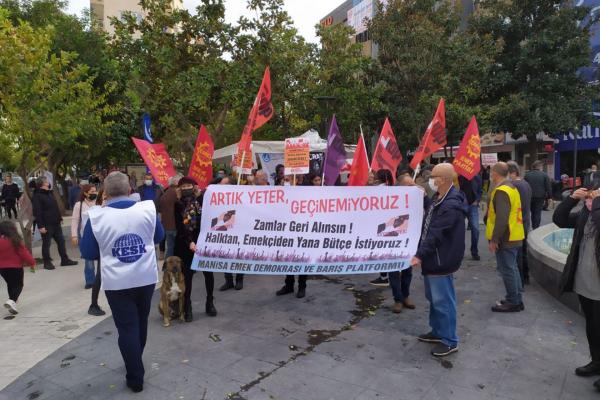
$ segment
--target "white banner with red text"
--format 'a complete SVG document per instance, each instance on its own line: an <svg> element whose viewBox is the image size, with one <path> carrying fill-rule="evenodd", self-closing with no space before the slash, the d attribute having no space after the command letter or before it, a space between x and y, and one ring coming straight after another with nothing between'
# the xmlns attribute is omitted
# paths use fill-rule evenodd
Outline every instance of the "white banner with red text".
<svg viewBox="0 0 600 400"><path fill-rule="evenodd" d="M192 266L193 270L220 272L279 275L286 274L332 275L399 271L409 267L420 238L423 214L423 192L417 187L382 186L372 187L313 187L309 186L287 187L236 186L210 185L204 195L201 229L196 245L196 251Z"/></svg>

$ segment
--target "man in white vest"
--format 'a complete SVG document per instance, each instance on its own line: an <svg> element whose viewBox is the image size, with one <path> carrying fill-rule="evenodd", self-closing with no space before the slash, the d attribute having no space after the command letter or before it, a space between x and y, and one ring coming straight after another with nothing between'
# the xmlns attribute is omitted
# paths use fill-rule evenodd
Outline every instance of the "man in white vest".
<svg viewBox="0 0 600 400"><path fill-rule="evenodd" d="M104 181L104 193L107 199L105 207L89 209L89 216L80 245L81 253L85 259L101 259L102 288L105 292L119 336L118 343L125 364L127 385L134 393L143 391L144 370L142 355L146 343L148 318L152 297L158 278L158 272L155 247L164 237L164 231L158 219L153 201L143 201L138 203L128 198L130 190L129 178L121 172L111 172Z"/></svg>

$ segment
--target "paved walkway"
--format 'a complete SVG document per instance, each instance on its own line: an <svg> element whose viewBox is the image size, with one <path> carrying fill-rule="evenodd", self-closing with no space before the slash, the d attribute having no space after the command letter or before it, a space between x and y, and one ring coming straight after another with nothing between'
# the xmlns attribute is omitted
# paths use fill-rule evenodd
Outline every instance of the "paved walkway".
<svg viewBox="0 0 600 400"><path fill-rule="evenodd" d="M391 291L367 285L372 276L359 275L313 279L308 282L307 297L301 301L291 296L275 297L274 293L283 283L281 277L247 276L244 290L216 293L217 318L207 317L203 312L204 289L202 275L195 276L193 296L196 320L188 324L175 322L170 328L163 328L155 306L151 313L148 343L144 357L147 372L144 393L134 395L124 386L124 369L117 345L114 324L110 318L102 321L66 344L22 375L0 393L0 399L190 399L279 399L303 400L314 399L406 399L509 400L531 399L582 400L600 398L591 385L593 380L574 377L573 368L589 361L583 319L555 300L535 284L527 287L525 297L526 311L516 314L493 314L489 309L492 303L503 296L503 286L495 271L492 256L486 251L481 262L466 261L456 277L459 314L460 351L444 360L438 360L429 355L430 346L416 341L415 336L427 330L427 303L423 294L423 281L417 270L411 290L418 309L397 315L390 312ZM23 296L22 313L14 320L0 322L3 344L2 363L19 366L32 349L48 348L40 336L58 336L70 325L79 325L67 334L71 339L84 329L88 291L79 290L81 271L60 270L30 278ZM60 299L71 292L75 299L62 302L57 313L77 315L75 324L64 319L52 326L48 321L16 326L9 332L5 326L31 318L38 308L51 307L41 301L44 297L56 308L55 296ZM42 277L57 280L38 287L43 291L59 286L58 276L70 276L63 290L41 297L34 305L33 280ZM28 331L34 332L39 341L32 343ZM10 344L8 353L4 353L6 340ZM224 280L219 273L217 285ZM99 320L91 319L88 326Z"/></svg>

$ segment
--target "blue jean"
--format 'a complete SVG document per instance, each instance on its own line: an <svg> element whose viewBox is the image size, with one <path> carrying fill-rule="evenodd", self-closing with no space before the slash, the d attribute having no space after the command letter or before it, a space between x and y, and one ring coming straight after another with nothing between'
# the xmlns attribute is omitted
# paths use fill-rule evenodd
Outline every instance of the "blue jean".
<svg viewBox="0 0 600 400"><path fill-rule="evenodd" d="M469 205L469 211L467 216L468 224L470 229L471 235L471 255L478 255L479 228L479 209L478 205Z"/></svg>
<svg viewBox="0 0 600 400"><path fill-rule="evenodd" d="M405 299L409 297L410 293L410 286L412 279L412 267L410 267L402 271L389 272L389 282L392 289L393 296L396 303L402 303Z"/></svg>
<svg viewBox="0 0 600 400"><path fill-rule="evenodd" d="M88 285L93 285L95 281L95 264L94 260L90 260L84 259L84 272L85 284Z"/></svg>
<svg viewBox="0 0 600 400"><path fill-rule="evenodd" d="M125 364L127 381L133 384L143 384L145 371L143 365L142 356L147 338L148 315L149 315L155 284L145 286L121 290L106 290L105 292L113 317L118 333L118 344Z"/></svg>
<svg viewBox="0 0 600 400"><path fill-rule="evenodd" d="M176 238L177 231L175 230L166 230L165 233L166 246L165 257L169 257L174 255L175 238Z"/></svg>
<svg viewBox="0 0 600 400"><path fill-rule="evenodd" d="M519 248L504 248L500 249L496 252L497 268L499 273L503 280L506 291L506 301L513 305L518 305L522 303L522 298L523 288L520 274L518 266L517 257Z"/></svg>
<svg viewBox="0 0 600 400"><path fill-rule="evenodd" d="M458 346L457 322L456 296L453 283L453 274L440 276L430 275L424 275L425 294L430 304L429 322L432 334L440 338L445 345L450 346Z"/></svg>

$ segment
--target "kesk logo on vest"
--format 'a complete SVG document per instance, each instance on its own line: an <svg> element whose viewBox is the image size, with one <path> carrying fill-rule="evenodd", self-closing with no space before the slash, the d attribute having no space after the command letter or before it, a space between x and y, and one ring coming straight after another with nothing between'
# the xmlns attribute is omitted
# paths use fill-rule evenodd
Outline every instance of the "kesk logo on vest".
<svg viewBox="0 0 600 400"><path fill-rule="evenodd" d="M143 240L138 234L128 233L119 237L115 242L112 249L112 255L120 261L124 263L132 263L137 261L141 258L143 254L147 252Z"/></svg>

